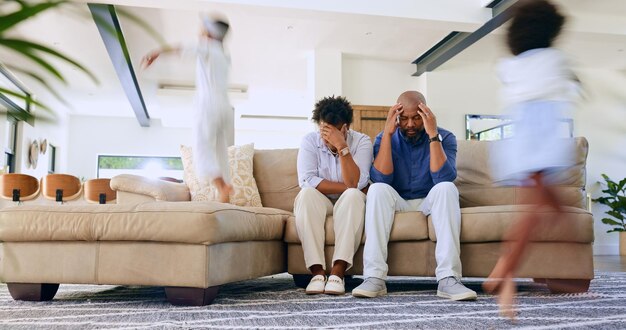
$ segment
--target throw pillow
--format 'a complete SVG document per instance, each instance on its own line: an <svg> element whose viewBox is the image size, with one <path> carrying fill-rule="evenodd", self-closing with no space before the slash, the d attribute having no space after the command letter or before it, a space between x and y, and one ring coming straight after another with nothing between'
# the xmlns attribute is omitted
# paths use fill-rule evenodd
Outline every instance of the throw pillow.
<svg viewBox="0 0 626 330"><path fill-rule="evenodd" d="M260 195L253 174L254 143L239 146L232 146L228 148L229 171L231 178L231 184L233 187L233 191L230 195L230 203L239 206L245 206L262 207ZM217 201L218 197L217 188L211 184L207 185L200 182L193 165L193 160L192 147L181 145L181 155L184 171L184 180L190 191L192 201Z"/></svg>

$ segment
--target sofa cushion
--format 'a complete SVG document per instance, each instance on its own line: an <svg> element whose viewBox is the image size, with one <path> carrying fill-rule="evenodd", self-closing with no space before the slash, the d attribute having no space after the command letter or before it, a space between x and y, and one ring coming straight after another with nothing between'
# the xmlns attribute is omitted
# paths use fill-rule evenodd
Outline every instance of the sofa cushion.
<svg viewBox="0 0 626 330"><path fill-rule="evenodd" d="M232 146L228 148L228 158L231 183L233 187L233 191L230 195L230 203L234 205L260 207L262 206L261 200L255 179L253 175L253 168L254 144L247 144L240 146ZM193 163L193 155L191 147L185 146L181 146L181 154L184 170L184 181L188 185L190 192L192 201L219 201L217 188L210 183L203 183L198 177L195 171Z"/></svg>
<svg viewBox="0 0 626 330"><path fill-rule="evenodd" d="M390 241L412 241L428 239L428 228L426 218L422 212L402 212L400 213L396 213L390 236ZM285 230L285 241L288 243L301 243L297 231L294 216L290 216L287 221L287 224ZM334 245L334 221L332 216L328 216L325 223L326 245ZM363 244L365 241L365 235L363 235L362 242Z"/></svg>
<svg viewBox="0 0 626 330"><path fill-rule="evenodd" d="M226 242L279 240L283 239L284 222L290 214L280 210L265 208L246 208L215 202L151 202L135 205L123 205L117 204L72 206L66 205L43 206L39 205L26 205L10 207L0 210L0 241L147 241L184 243L209 245Z"/></svg>
<svg viewBox="0 0 626 330"><path fill-rule="evenodd" d="M569 242L588 243L593 242L594 238L592 214L585 210L573 207L565 207L566 216L561 223L554 218L555 213L551 210L536 210L536 206L528 205L506 205L502 206L489 206L462 208L461 235L461 243L498 242L502 241L508 227L521 217L533 211L540 212L542 219L530 241L543 242ZM429 216L428 221L429 238L436 242L436 236L432 222L432 217Z"/></svg>
<svg viewBox="0 0 626 330"><path fill-rule="evenodd" d="M254 173L263 205L269 207L276 208L289 211L293 211L293 205L296 197L300 190L298 183L296 166L297 160L298 149L280 149L276 150L255 150L253 165L254 167Z"/></svg>
<svg viewBox="0 0 626 330"><path fill-rule="evenodd" d="M530 204L532 196L536 193L533 188L527 187L484 186L474 185L462 185L458 187L460 198L460 204L463 208L489 205L490 206L507 205ZM587 202L584 190L579 187L567 186L558 186L559 197L563 205L572 206L585 209L587 208Z"/></svg>
<svg viewBox="0 0 626 330"><path fill-rule="evenodd" d="M499 185L494 185L494 181L491 175L490 154L493 144L502 143L502 141L476 141L458 140L457 164L457 177L454 183L459 188L461 207L500 205L516 204L525 192L518 187ZM547 179L555 185L559 190L563 190L562 194L568 197L563 200L566 206L585 207L584 193L586 176L585 164L588 152L588 141L583 137L575 137L576 149L575 165L568 169L557 173L551 173Z"/></svg>

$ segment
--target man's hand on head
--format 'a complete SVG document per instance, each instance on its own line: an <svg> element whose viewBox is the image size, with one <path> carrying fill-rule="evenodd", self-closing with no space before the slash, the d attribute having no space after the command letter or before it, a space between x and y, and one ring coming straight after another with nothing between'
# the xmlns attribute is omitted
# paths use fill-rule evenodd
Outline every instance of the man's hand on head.
<svg viewBox="0 0 626 330"><path fill-rule="evenodd" d="M422 118L423 123L425 132L430 138L434 137L438 134L437 127L436 116L425 103L419 103L418 108L418 113Z"/></svg>
<svg viewBox="0 0 626 330"><path fill-rule="evenodd" d="M403 105L400 103L396 103L395 105L391 107L388 113L387 118L384 129L384 134L391 136L396 130L399 125L399 117L400 115L403 111Z"/></svg>

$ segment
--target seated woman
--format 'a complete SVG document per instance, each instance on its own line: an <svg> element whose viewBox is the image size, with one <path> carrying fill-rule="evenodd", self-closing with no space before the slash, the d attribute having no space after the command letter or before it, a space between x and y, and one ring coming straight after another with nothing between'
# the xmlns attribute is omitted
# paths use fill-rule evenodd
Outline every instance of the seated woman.
<svg viewBox="0 0 626 330"><path fill-rule="evenodd" d="M326 97L316 103L312 119L319 127L319 131L310 133L303 138L297 160L297 167L299 184L302 189L295 200L294 209L297 232L302 244L306 266L314 276L305 290L307 294L325 294L341 295L345 293L344 272L352 266L353 257L360 244L363 231L366 195L362 191L368 184L370 167L372 163L372 140L366 135L349 129L353 119L353 111L349 102L344 97ZM333 214L335 240L330 278L326 279L326 263L324 255L326 216Z"/></svg>

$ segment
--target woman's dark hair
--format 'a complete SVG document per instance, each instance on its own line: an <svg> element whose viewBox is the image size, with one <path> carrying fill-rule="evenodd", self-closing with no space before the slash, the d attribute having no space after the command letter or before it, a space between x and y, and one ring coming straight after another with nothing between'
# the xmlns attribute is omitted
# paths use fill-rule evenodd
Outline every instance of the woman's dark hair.
<svg viewBox="0 0 626 330"><path fill-rule="evenodd" d="M353 110L349 101L345 98L341 96L334 96L330 97L326 97L318 101L315 105L313 112L312 120L318 125L322 121L335 126L339 124L351 124L353 119Z"/></svg>
<svg viewBox="0 0 626 330"><path fill-rule="evenodd" d="M508 29L507 42L509 48L513 55L517 55L531 49L551 47L553 41L560 32L566 17L559 13L558 8L547 0L522 0L516 4L514 9L511 23Z"/></svg>

